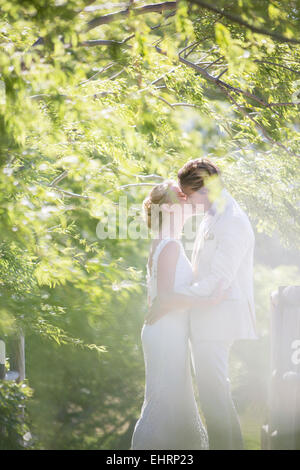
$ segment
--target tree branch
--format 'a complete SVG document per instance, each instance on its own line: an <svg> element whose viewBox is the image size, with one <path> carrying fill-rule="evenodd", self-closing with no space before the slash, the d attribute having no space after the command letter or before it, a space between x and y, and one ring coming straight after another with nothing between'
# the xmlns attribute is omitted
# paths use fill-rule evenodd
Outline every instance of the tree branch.
<svg viewBox="0 0 300 470"><path fill-rule="evenodd" d="M192 103L183 103L185 102L171 103L169 102L164 98L160 96L154 94L150 92L151 96L153 96L155 97L166 104L170 107L172 108L180 106L181 107L187 107L200 108L200 106Z"/></svg>
<svg viewBox="0 0 300 470"><path fill-rule="evenodd" d="M164 180L164 177L156 174L142 175L134 174L136 175L132 175L138 178L148 179L152 178L156 178L162 180Z"/></svg>
<svg viewBox="0 0 300 470"><path fill-rule="evenodd" d="M282 64L277 63L268 61L266 60L261 60L255 59L254 61L255 63L266 64L272 65L283 68L296 74L300 74L300 71L293 69Z"/></svg>
<svg viewBox="0 0 300 470"><path fill-rule="evenodd" d="M204 69L198 65L188 60L180 55L186 48L179 53L179 61L199 72L205 78L209 81L215 83L228 97L238 108L244 116L249 118L261 131L265 138L271 143L280 147L292 156L300 157L294 153L290 152L284 145L276 141L269 136L265 128L259 123L241 106L237 102L233 97L230 92L244 95L256 101L260 104L265 107L269 107L288 104L291 105L295 103L266 103L261 99L246 90L242 90L238 88L234 87L211 75ZM155 49L160 53L167 56L166 52L156 45ZM157 97L170 106L173 107L173 105L165 100L163 97Z"/></svg>
<svg viewBox="0 0 300 470"><path fill-rule="evenodd" d="M170 106L175 107L179 106L182 107L188 107L201 108L200 106L193 103L189 103L179 102L178 103L174 103Z"/></svg>
<svg viewBox="0 0 300 470"><path fill-rule="evenodd" d="M201 74L207 80L217 85L221 85L230 90L240 94L243 94L257 102L263 106L268 106L268 103L264 102L261 98L259 98L255 95L245 90L242 90L238 88L228 84L217 78L208 73L205 69L181 56L179 52L179 61L188 66L192 68ZM164 55L168 54L156 45L155 47L158 52Z"/></svg>
<svg viewBox="0 0 300 470"><path fill-rule="evenodd" d="M286 146L279 142L273 139L268 133L265 128L248 113L233 97L226 89L223 89L223 90L230 100L236 105L239 110L245 117L249 118L262 133L263 135L271 144L279 146L281 148L289 154L294 156L299 157L300 155L297 155L289 150Z"/></svg>
<svg viewBox="0 0 300 470"><path fill-rule="evenodd" d="M224 74L228 71L228 70L227 66L216 78L218 79Z"/></svg>
<svg viewBox="0 0 300 470"><path fill-rule="evenodd" d="M156 3L134 8L129 8L113 13L97 17L88 22L87 27L87 31L92 29L103 24L107 24L124 17L128 17L130 13L136 15L140 15L152 12L162 13L163 11L170 10L175 10L177 2L175 1L168 1L161 3Z"/></svg>
<svg viewBox="0 0 300 470"><path fill-rule="evenodd" d="M67 191L56 186L56 184L57 184L65 178L68 174L68 170L65 170L52 181L49 185L51 188L69 197L79 198L86 199L95 199L94 197L90 196L86 196L75 193L68 191Z"/></svg>
<svg viewBox="0 0 300 470"><path fill-rule="evenodd" d="M105 40L99 39L101 40L89 40L79 43L79 46L91 47L94 46L105 46L122 45L126 43L128 41L136 35L134 34L131 35L125 38L121 41L113 40Z"/></svg>
<svg viewBox="0 0 300 470"><path fill-rule="evenodd" d="M150 29L153 30L160 28L165 27L171 24L172 23L167 23L161 22L163 23L160 23L154 26L150 26ZM173 16L176 14L176 11L172 11L172 12L166 15L164 21Z"/></svg>
<svg viewBox="0 0 300 470"><path fill-rule="evenodd" d="M66 170L63 172L54 179L50 184L51 187L56 185L58 183L68 175L68 171Z"/></svg>
<svg viewBox="0 0 300 470"><path fill-rule="evenodd" d="M300 40L294 38L290 38L282 35L278 33L270 31L265 28L257 27L248 23L239 16L231 13L225 10L226 9L221 9L217 7L210 3L200 0L189 0L189 2L197 5L203 8L214 12L220 14L235 23L237 23L256 33L269 36L273 38L279 42L288 43L300 44Z"/></svg>
<svg viewBox="0 0 300 470"><path fill-rule="evenodd" d="M89 78L85 80L84 81L79 83L79 86L84 84L94 79L103 72L107 70L116 64L117 63L112 62L107 65L108 66L103 67L94 74Z"/></svg>
<svg viewBox="0 0 300 470"><path fill-rule="evenodd" d="M51 186L52 189L62 193L63 194L69 197L79 198L86 199L95 199L94 197L90 196L86 196L75 193L61 189L61 188L55 186Z"/></svg>
<svg viewBox="0 0 300 470"><path fill-rule="evenodd" d="M135 183L123 185L110 190L104 192L103 194L105 195L113 192L122 189L133 187L150 186L154 186L158 183L148 183L144 182L146 183Z"/></svg>
<svg viewBox="0 0 300 470"><path fill-rule="evenodd" d="M269 103L267 107L272 108L272 107L281 106L300 106L300 102L294 102L296 103L290 102L272 102L270 103Z"/></svg>
<svg viewBox="0 0 300 470"><path fill-rule="evenodd" d="M299 103L288 102L284 103L267 103L262 99L250 92L233 86L219 79L227 70L226 68L222 73L215 77L207 72L207 67L204 68L199 65L199 63L194 63L181 56L182 52L188 48L185 48L179 52L179 61L187 66L192 68L202 75L205 79L213 83L219 87L221 86L235 93L244 95L253 100L262 106L266 108L271 108L279 106L299 106ZM167 56L166 52L156 45L155 49L160 53Z"/></svg>

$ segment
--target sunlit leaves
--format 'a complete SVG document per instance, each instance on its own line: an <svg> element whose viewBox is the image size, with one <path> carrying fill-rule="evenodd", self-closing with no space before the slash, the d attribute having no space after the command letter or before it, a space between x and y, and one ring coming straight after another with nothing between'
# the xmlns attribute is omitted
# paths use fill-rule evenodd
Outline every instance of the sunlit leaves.
<svg viewBox="0 0 300 470"><path fill-rule="evenodd" d="M187 40L192 42L194 39L194 28L193 23L190 18L189 16L188 5L182 2L179 2L178 5L175 18L175 24L176 30L179 34L182 40Z"/></svg>

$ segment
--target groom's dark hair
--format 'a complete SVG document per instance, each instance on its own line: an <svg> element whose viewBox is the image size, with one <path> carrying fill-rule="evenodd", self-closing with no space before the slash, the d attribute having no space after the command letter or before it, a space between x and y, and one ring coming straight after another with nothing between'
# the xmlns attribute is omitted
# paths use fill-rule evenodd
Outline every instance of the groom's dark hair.
<svg viewBox="0 0 300 470"><path fill-rule="evenodd" d="M196 191L202 188L205 184L205 179L212 177L217 177L221 174L219 169L211 160L204 158L202 159L196 159L188 161L178 172L178 178L181 189L188 188L193 191Z"/></svg>

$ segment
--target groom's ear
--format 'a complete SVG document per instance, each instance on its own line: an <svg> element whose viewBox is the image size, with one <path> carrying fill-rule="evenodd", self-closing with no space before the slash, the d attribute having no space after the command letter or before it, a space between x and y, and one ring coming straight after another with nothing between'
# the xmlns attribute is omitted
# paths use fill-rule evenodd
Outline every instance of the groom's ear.
<svg viewBox="0 0 300 470"><path fill-rule="evenodd" d="M187 196L183 191L179 190L178 195L179 197L185 200L187 199Z"/></svg>
<svg viewBox="0 0 300 470"><path fill-rule="evenodd" d="M208 195L209 193L209 188L207 186L203 186L197 191L202 195Z"/></svg>

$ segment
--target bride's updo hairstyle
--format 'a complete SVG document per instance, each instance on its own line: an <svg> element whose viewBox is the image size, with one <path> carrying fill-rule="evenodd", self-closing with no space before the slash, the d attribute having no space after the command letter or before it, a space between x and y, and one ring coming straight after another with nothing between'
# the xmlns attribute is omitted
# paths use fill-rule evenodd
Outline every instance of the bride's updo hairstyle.
<svg viewBox="0 0 300 470"><path fill-rule="evenodd" d="M149 194L143 202L143 207L148 228L157 230L161 226L162 220L162 213L159 207L163 204L174 204L176 201L176 197L173 190L171 189L175 181L167 180L153 187ZM158 214L158 218L154 217Z"/></svg>

